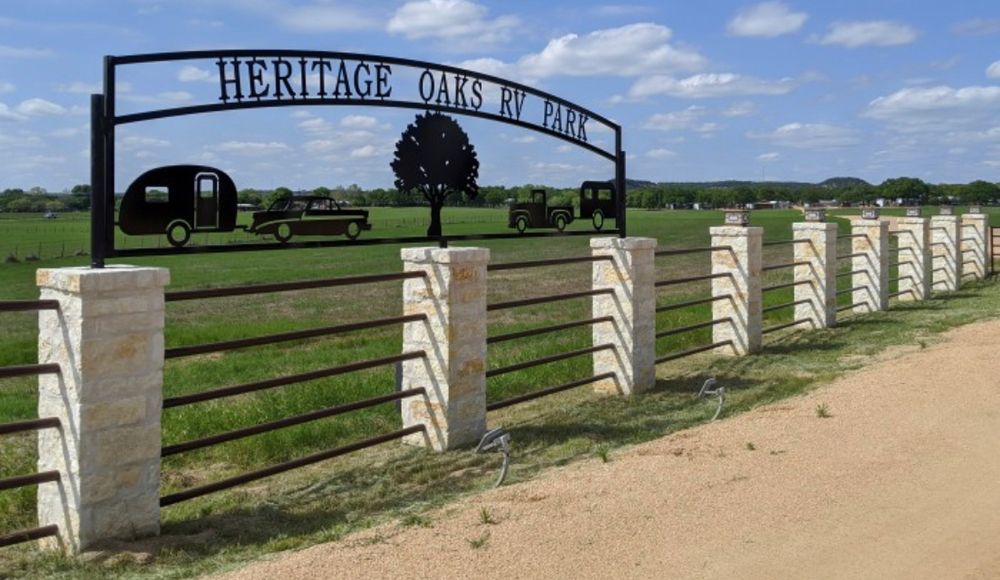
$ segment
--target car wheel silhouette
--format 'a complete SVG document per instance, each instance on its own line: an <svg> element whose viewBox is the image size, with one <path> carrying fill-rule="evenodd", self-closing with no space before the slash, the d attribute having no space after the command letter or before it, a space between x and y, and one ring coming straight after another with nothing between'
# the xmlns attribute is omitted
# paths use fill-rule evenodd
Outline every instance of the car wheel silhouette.
<svg viewBox="0 0 1000 580"><path fill-rule="evenodd" d="M286 223L282 223L284 224L279 224L275 231L274 235L277 240L282 243L286 243L292 238L292 234L290 225Z"/></svg>
<svg viewBox="0 0 1000 580"><path fill-rule="evenodd" d="M528 222L525 216L521 216L516 219L515 224L516 230L520 233L524 233L528 226Z"/></svg>
<svg viewBox="0 0 1000 580"><path fill-rule="evenodd" d="M604 216L602 210L596 210L593 214L592 218L593 226L596 231L600 231L604 224Z"/></svg>
<svg viewBox="0 0 1000 580"><path fill-rule="evenodd" d="M345 236L350 240L354 240L360 235L361 231L361 226L359 222L355 221L351 221L347 226L345 233Z"/></svg>

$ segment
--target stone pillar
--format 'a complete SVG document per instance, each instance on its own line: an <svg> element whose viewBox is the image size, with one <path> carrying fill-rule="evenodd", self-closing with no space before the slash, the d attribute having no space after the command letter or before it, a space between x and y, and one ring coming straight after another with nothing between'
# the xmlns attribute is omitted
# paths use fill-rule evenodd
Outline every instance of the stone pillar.
<svg viewBox="0 0 1000 580"><path fill-rule="evenodd" d="M898 290L903 293L899 295L899 301L919 301L929 299L931 291L931 273L932 265L930 249L930 231L928 218L918 217L906 217L897 219L898 260L900 264L898 269L899 281Z"/></svg>
<svg viewBox="0 0 1000 580"><path fill-rule="evenodd" d="M427 357L403 361L401 389L425 388L426 398L414 397L403 400L401 406L404 427L424 425L427 432L410 435L403 440L408 444L431 447L438 452L478 443L486 428L485 363L486 359L486 304L488 249L419 247L401 249L405 272L426 272L426 277L405 280L403 285L404 315L425 314L428 320L404 323L403 352L424 351Z"/></svg>
<svg viewBox="0 0 1000 580"><path fill-rule="evenodd" d="M961 215L961 240L960 245L962 260L962 275L975 279L983 279L989 274L989 252L988 248L989 234L989 219L984 213Z"/></svg>
<svg viewBox="0 0 1000 580"><path fill-rule="evenodd" d="M612 344L615 348L594 352L593 357L594 374L614 373L615 377L597 382L594 386L595 391L628 395L651 390L655 384L655 350L656 300L654 284L654 254L657 242L654 238L617 238L603 237L591 239L592 256L611 256L612 260L593 261L592 289L612 289L614 293L595 295L592 299L593 317L611 316L614 321L592 325L593 345Z"/></svg>
<svg viewBox="0 0 1000 580"><path fill-rule="evenodd" d="M793 239L801 243L794 244L794 262L809 262L794 267L794 282L803 283L794 287L794 301L807 300L809 301L795 306L794 320L810 319L813 328L825 328L834 325L836 320L836 309L837 237L838 227L836 223L814 222L793 223Z"/></svg>
<svg viewBox="0 0 1000 580"><path fill-rule="evenodd" d="M724 296L728 299L713 302L713 319L732 318L729 324L717 324L713 326L713 342L731 340L733 345L720 347L715 350L716 354L740 356L760 351L762 339L762 302L761 289L762 247L763 227L720 226L710 228L711 246L729 248L712 252L712 274L727 274L712 280L712 297Z"/></svg>
<svg viewBox="0 0 1000 580"><path fill-rule="evenodd" d="M960 236L959 216L951 215L935 215L930 218L931 253L932 257L932 290L937 291L953 291L959 289L961 277L961 257L959 240Z"/></svg>
<svg viewBox="0 0 1000 580"><path fill-rule="evenodd" d="M852 285L855 289L852 294L855 314L888 309L888 271L889 245L888 240L889 222L870 219L862 219L852 223L852 254L862 254L852 258L852 271L856 272L852 277Z"/></svg>
<svg viewBox="0 0 1000 580"><path fill-rule="evenodd" d="M160 525L159 491L161 436L162 382L164 355L164 287L170 282L168 269L110 266L103 269L80 268L38 269L37 280L42 300L57 300L59 310L39 312L39 363L59 363L61 374L39 376L39 417L57 417L62 428L40 430L38 441L38 471L57 470L62 475L60 481L38 485L38 525L58 525L61 548L73 554L106 540L127 539L158 534Z"/></svg>

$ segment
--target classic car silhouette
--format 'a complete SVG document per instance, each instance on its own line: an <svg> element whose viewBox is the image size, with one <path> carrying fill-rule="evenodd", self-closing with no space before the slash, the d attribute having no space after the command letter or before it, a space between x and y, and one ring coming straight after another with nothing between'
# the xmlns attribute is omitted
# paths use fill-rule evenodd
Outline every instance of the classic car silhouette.
<svg viewBox="0 0 1000 580"><path fill-rule="evenodd" d="M362 231L371 229L368 219L369 211L354 209L344 209L336 199L322 196L289 196L277 200L265 211L254 212L253 221L247 231L260 235L273 235L279 242L286 243L294 236L320 236L343 235L352 240L357 238Z"/></svg>
<svg viewBox="0 0 1000 580"><path fill-rule="evenodd" d="M176 247L184 246L190 238L192 231L205 232L232 232L236 227L237 190L232 179L221 170L207 166L191 165L176 165L155 168L145 172L130 184L121 201L118 219L119 226L123 233L130 235L166 235L170 244Z"/></svg>

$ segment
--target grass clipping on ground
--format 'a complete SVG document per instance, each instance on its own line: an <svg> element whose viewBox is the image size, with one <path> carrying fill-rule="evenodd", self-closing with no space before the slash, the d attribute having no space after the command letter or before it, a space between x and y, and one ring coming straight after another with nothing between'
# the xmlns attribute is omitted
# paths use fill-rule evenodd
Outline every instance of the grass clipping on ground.
<svg viewBox="0 0 1000 580"><path fill-rule="evenodd" d="M469 450L437 455L428 451L389 445L167 508L163 512L163 537L120 546L81 560L43 553L31 545L0 551L0 576L97 577L111 573L128 576L183 577L234 567L269 553L335 540L347 534L383 522L397 520L400 526L434 526L432 510L460 497L490 488L501 460L498 455L478 455ZM937 334L957 326L1000 316L1000 285L992 281L969 284L961 290L912 305L894 302L890 311L845 317L836 328L814 331L789 330L767 336L762 353L744 358L723 358L706 354L659 366L657 387L651 392L631 397L600 396L582 388L489 414L490 427L502 425L510 431L513 445L512 466L507 485L532 478L545 469L583 459L614 462L615 449L657 438L710 420L715 404L694 397L704 380L714 376L728 394L724 418L762 404L800 394L868 364L922 348L938 340Z"/></svg>

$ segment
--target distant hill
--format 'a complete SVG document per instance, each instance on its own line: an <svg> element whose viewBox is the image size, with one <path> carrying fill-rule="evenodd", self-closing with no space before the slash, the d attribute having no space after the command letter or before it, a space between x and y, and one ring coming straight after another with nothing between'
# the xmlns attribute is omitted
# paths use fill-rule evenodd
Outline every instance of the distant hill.
<svg viewBox="0 0 1000 580"><path fill-rule="evenodd" d="M859 186L866 187L871 187L871 184L863 179L852 177L834 177L825 180L817 185L821 187L833 189L839 189Z"/></svg>
<svg viewBox="0 0 1000 580"><path fill-rule="evenodd" d="M778 189L800 189L808 187L820 187L828 189L843 189L861 186L871 186L868 182L862 179L854 177L832 177L819 183L784 181L746 181L732 180L701 182L655 182L647 180L633 179L626 179L627 190L656 187L671 188L684 188L711 189L732 188L742 186L757 187L766 186Z"/></svg>

